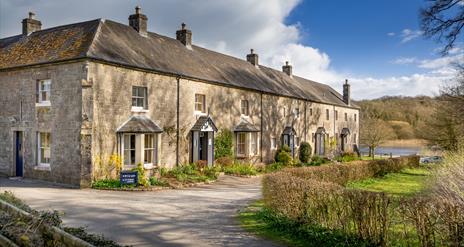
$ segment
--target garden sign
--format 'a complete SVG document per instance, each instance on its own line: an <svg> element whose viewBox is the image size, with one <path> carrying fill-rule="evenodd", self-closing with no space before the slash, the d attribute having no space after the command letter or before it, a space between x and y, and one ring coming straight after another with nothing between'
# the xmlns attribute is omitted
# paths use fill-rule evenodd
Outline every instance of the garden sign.
<svg viewBox="0 0 464 247"><path fill-rule="evenodd" d="M121 171L120 176L120 184L123 185L131 185L133 184L137 186L138 182L138 172L136 171Z"/></svg>

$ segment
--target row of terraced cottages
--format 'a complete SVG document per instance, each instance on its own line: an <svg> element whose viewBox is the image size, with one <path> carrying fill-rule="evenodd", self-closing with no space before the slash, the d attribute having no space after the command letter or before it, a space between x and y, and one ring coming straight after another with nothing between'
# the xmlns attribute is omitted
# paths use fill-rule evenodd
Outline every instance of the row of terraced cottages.
<svg viewBox="0 0 464 247"><path fill-rule="evenodd" d="M87 186L94 177L97 163L113 154L122 156L124 169L131 168L141 162L147 170L161 166L168 167L205 159L210 166L214 161L214 136L224 128L234 132L234 155L239 159L267 163L272 162L276 149L285 144L289 146L295 156L302 142L310 142L313 154L324 155L328 138L336 138L339 151L350 151L359 141L359 108L350 102L350 87L347 81L343 85L343 95L326 85L292 75L292 66L287 63L279 71L258 64L258 55L251 50L244 60L215 52L192 44L192 32L183 24L175 39L147 31L147 17L137 8L135 13L129 17L129 25L101 19L44 29L32 13L23 22L23 32L19 35L0 39L0 172L9 176L20 176L76 185Z"/></svg>

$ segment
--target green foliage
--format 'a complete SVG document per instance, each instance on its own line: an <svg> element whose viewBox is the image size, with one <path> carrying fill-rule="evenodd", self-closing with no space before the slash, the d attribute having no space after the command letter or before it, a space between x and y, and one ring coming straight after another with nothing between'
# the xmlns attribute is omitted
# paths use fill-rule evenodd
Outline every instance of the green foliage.
<svg viewBox="0 0 464 247"><path fill-rule="evenodd" d="M276 162L280 162L287 166L292 164L293 160L292 156L291 155L291 150L289 146L285 145L284 145L278 149L275 154L275 160Z"/></svg>
<svg viewBox="0 0 464 247"><path fill-rule="evenodd" d="M277 162L270 164L266 166L265 172L274 172L282 169L286 167L283 163Z"/></svg>
<svg viewBox="0 0 464 247"><path fill-rule="evenodd" d="M207 167L209 166L199 168L196 164L186 164L175 167L170 170L168 170L166 174L161 177L173 178L182 183L200 182L204 182L210 180L216 180L219 174L219 168L215 167Z"/></svg>
<svg viewBox="0 0 464 247"><path fill-rule="evenodd" d="M111 240L105 239L103 235L100 235L88 233L84 227L76 227L78 228L70 227L64 227L63 230L68 233L77 237L95 246L113 247L117 247L122 246Z"/></svg>
<svg viewBox="0 0 464 247"><path fill-rule="evenodd" d="M337 161L342 162L349 162L357 160L359 160L359 158L358 158L356 153L352 152L345 152L340 155L340 156L336 158Z"/></svg>
<svg viewBox="0 0 464 247"><path fill-rule="evenodd" d="M149 178L149 182L151 186L160 186L164 187L169 186L169 183L168 182L153 176Z"/></svg>
<svg viewBox="0 0 464 247"><path fill-rule="evenodd" d="M229 157L233 156L233 134L230 130L226 129L222 129L217 135L215 138L214 143L214 155L216 159L218 158L225 157Z"/></svg>
<svg viewBox="0 0 464 247"><path fill-rule="evenodd" d="M299 158L302 163L307 163L311 157L311 145L307 142L302 142L299 148Z"/></svg>
<svg viewBox="0 0 464 247"><path fill-rule="evenodd" d="M143 164L139 163L138 163L136 168L132 169L132 171L137 171L138 175L138 185L145 187L148 187L149 185L149 181L145 173L145 168L144 170Z"/></svg>
<svg viewBox="0 0 464 247"><path fill-rule="evenodd" d="M97 180L92 183L92 188L96 189L109 188L117 188L121 187L120 181L115 179L104 179L100 180Z"/></svg>
<svg viewBox="0 0 464 247"><path fill-rule="evenodd" d="M232 165L227 167L223 167L223 170L225 174L242 176L246 176L257 175L257 172L254 166L251 164L236 163Z"/></svg>

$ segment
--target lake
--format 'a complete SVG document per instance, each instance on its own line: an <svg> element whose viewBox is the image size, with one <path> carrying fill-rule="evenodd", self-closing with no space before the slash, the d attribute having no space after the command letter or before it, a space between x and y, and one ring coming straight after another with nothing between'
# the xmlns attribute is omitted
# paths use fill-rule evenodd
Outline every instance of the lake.
<svg viewBox="0 0 464 247"><path fill-rule="evenodd" d="M375 153L377 155L384 155L392 153L393 156L404 156L418 154L422 151L422 147L403 147L399 146L397 147L380 147L376 148ZM360 150L363 155L368 155L369 151L368 147L361 147Z"/></svg>

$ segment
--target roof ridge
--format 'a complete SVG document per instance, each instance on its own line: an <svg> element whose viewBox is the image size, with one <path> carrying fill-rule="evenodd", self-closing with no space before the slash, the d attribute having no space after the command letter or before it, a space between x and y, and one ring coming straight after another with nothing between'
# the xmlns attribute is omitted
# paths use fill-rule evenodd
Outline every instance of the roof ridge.
<svg viewBox="0 0 464 247"><path fill-rule="evenodd" d="M98 36L101 32L101 28L103 24L105 21L105 19L101 18L97 19L94 19L99 21L98 25L95 31L91 40L90 44L85 51L84 54L85 57L90 57L90 55L89 53L94 46L95 42L94 42Z"/></svg>

